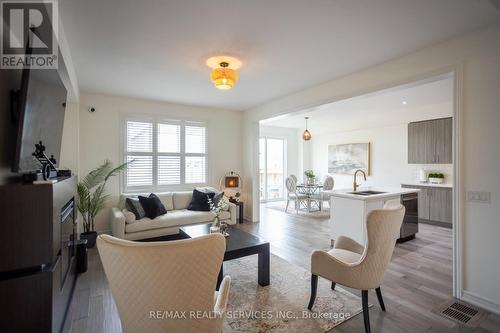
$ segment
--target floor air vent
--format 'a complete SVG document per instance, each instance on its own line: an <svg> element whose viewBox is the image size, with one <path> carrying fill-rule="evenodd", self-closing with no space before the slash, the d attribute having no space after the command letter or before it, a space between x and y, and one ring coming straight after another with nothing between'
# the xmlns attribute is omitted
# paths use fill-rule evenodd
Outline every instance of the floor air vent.
<svg viewBox="0 0 500 333"><path fill-rule="evenodd" d="M465 303L454 300L450 300L438 308L436 312L443 316L460 324L470 327L475 327L478 321L482 317L482 312L476 308Z"/></svg>

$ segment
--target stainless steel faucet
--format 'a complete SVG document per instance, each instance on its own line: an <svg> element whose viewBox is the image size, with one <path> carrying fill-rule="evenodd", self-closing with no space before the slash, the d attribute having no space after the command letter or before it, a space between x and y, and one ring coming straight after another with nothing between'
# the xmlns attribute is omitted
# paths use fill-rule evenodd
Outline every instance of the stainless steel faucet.
<svg viewBox="0 0 500 333"><path fill-rule="evenodd" d="M353 191L355 192L359 186L360 185L356 183L356 181L357 173L360 172L363 174L365 182L366 180L366 174L363 170L359 169L355 171L353 178Z"/></svg>

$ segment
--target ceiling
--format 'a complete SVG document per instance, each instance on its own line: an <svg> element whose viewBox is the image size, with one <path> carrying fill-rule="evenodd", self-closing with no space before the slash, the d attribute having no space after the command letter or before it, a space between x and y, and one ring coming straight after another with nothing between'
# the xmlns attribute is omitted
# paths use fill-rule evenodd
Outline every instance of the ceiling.
<svg viewBox="0 0 500 333"><path fill-rule="evenodd" d="M500 13L488 0L271 0L59 0L61 17L68 40L81 91L127 96L226 109L244 110L291 93L362 69L500 20ZM220 91L213 86L209 78L210 71L204 62L211 56L222 54L236 56L243 62L238 83L230 91Z"/></svg>
<svg viewBox="0 0 500 333"><path fill-rule="evenodd" d="M309 117L308 126L313 136L328 132L335 132L386 126L413 121L450 116L453 112L453 75L444 75L426 80L344 100L327 104L308 110L261 121L261 125L278 127L293 128L303 130L305 125L305 117Z"/></svg>

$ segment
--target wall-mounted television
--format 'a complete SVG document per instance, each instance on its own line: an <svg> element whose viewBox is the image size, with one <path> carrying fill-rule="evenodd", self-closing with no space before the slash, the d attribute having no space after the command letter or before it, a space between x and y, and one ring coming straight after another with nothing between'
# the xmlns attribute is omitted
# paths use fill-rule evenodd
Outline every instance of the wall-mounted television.
<svg viewBox="0 0 500 333"><path fill-rule="evenodd" d="M16 102L17 106L14 111L17 130L16 144L12 167L12 172L32 172L40 169L40 165L32 154L35 150L35 145L41 141L46 148L45 152L47 156L53 155L57 162L59 162L67 94L67 91L56 69L33 69L25 68L23 71L20 90L16 94Z"/></svg>

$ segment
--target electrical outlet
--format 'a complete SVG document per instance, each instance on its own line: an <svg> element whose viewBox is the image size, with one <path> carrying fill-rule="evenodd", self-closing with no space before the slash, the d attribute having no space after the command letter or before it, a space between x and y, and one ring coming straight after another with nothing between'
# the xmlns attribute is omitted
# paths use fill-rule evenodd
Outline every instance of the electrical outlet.
<svg viewBox="0 0 500 333"><path fill-rule="evenodd" d="M490 203L491 203L491 192L470 191L469 191L467 193L467 201L471 202Z"/></svg>

